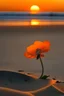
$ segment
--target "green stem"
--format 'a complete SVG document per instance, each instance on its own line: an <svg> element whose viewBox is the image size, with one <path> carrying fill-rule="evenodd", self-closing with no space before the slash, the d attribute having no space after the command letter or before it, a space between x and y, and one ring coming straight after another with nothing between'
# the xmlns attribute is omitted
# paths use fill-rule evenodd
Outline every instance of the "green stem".
<svg viewBox="0 0 64 96"><path fill-rule="evenodd" d="M42 72L40 78L42 78L44 72L44 68L43 63L41 58L40 56L40 60L42 68Z"/></svg>

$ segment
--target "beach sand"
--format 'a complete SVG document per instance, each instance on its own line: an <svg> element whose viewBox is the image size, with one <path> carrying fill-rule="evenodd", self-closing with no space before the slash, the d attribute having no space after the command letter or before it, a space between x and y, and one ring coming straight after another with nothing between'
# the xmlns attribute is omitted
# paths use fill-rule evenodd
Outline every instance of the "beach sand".
<svg viewBox="0 0 64 96"><path fill-rule="evenodd" d="M36 32L34 33L40 32L40 34L42 30L43 33L49 32L47 33L56 32L63 32L64 30L64 25L48 25L38 26L40 25L34 26L14 26L10 25L12 26L0 26L0 32L3 33L1 32L6 32L10 33L11 32L16 32L14 33L19 32L26 34L30 33L31 34L30 32ZM24 33L25 32L27 33Z"/></svg>

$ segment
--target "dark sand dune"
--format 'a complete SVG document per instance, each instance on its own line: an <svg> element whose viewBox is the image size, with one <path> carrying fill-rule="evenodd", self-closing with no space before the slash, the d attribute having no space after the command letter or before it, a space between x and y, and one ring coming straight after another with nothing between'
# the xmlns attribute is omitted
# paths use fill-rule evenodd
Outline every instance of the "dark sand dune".
<svg viewBox="0 0 64 96"><path fill-rule="evenodd" d="M7 71L0 71L0 87L5 87L19 90L26 90L27 87L27 91L29 89L28 87L28 83L30 86L30 84L36 80L36 79L33 78L27 75L15 72Z"/></svg>
<svg viewBox="0 0 64 96"><path fill-rule="evenodd" d="M13 83L18 84L16 83L21 84L26 83L28 81L29 82L33 82L35 79L27 75L16 72L8 71L0 71L0 82L4 83L4 84L9 83ZM0 84L1 86L1 83Z"/></svg>
<svg viewBox="0 0 64 96"><path fill-rule="evenodd" d="M0 96L34 96L34 95L28 92L25 92L17 90L7 88L3 87L0 87Z"/></svg>
<svg viewBox="0 0 64 96"><path fill-rule="evenodd" d="M64 95L64 94L57 90L52 86L51 86L46 89L39 92L34 93L35 96L60 96Z"/></svg>
<svg viewBox="0 0 64 96"><path fill-rule="evenodd" d="M64 93L64 91L61 89L60 91L60 87L61 88L64 88L63 84L61 85L56 84L56 80L52 80L48 79L47 80L35 79L31 77L26 74L19 73L15 72L7 71L0 71L0 96L62 96Z"/></svg>
<svg viewBox="0 0 64 96"><path fill-rule="evenodd" d="M54 82L51 81L53 80L47 80L35 79L25 74L15 72L7 71L0 71L0 85L1 87L5 87L15 89L24 91L28 91L32 92L32 91L42 88L40 87L45 88L46 88L53 84ZM51 82L52 82L52 83L51 84Z"/></svg>
<svg viewBox="0 0 64 96"><path fill-rule="evenodd" d="M57 83L51 86L55 87L54 88L63 93L64 93L64 83L57 84Z"/></svg>

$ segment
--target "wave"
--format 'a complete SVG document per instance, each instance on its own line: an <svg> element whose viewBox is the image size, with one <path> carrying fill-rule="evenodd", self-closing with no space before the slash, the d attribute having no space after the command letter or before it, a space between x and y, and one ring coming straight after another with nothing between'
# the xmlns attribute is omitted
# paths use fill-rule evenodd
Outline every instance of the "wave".
<svg viewBox="0 0 64 96"><path fill-rule="evenodd" d="M42 12L34 14L32 14L28 12L0 12L0 16L4 16L2 15L8 16L6 15L11 16L25 16L23 15L30 16L64 16L64 12Z"/></svg>
<svg viewBox="0 0 64 96"><path fill-rule="evenodd" d="M43 12L36 14L32 14L28 12L0 12L0 20L13 19L17 19L15 20L20 19L58 19L63 20L64 18L64 13L57 13L53 12L55 13L49 12L43 13Z"/></svg>

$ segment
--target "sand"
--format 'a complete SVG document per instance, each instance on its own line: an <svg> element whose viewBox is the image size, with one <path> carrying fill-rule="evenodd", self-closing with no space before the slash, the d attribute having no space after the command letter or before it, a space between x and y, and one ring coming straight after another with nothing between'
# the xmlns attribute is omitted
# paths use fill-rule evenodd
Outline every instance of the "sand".
<svg viewBox="0 0 64 96"><path fill-rule="evenodd" d="M20 32L24 33L25 31L25 34L32 33L30 32L35 32L37 35L37 32L41 32L42 30L43 33L47 33L48 31L48 33L55 32L55 33L59 32L57 33L62 32L64 31L64 25L49 25L43 26L45 25L41 26L0 26L0 31L1 33L5 32L3 33L8 32L8 33L12 32L17 33L15 32ZM27 31L27 32L26 33L26 31Z"/></svg>
<svg viewBox="0 0 64 96"><path fill-rule="evenodd" d="M48 79L44 80L42 79L34 78L30 76L26 73L25 74L23 73L8 71L0 71L0 96L63 96L64 94L64 83L56 83L56 80Z"/></svg>

